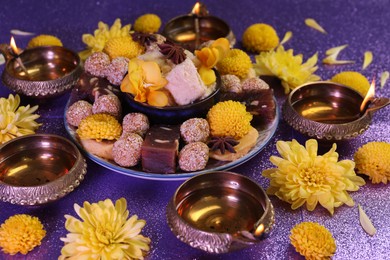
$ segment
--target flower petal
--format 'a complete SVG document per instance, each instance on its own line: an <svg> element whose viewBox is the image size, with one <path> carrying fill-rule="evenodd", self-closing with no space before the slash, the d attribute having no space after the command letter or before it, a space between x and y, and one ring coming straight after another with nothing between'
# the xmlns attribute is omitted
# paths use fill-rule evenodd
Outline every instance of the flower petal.
<svg viewBox="0 0 390 260"><path fill-rule="evenodd" d="M385 71L381 73L381 78L380 83L381 81L380 85L382 89L383 88L389 78L390 74L389 71Z"/></svg>
<svg viewBox="0 0 390 260"><path fill-rule="evenodd" d="M364 70L364 69L370 65L373 59L373 53L370 51L366 51L364 54L364 60L362 69Z"/></svg>
<svg viewBox="0 0 390 260"><path fill-rule="evenodd" d="M293 34L291 31L287 31L282 40L280 43L282 45L290 40Z"/></svg>
<svg viewBox="0 0 390 260"><path fill-rule="evenodd" d="M367 233L371 236L372 236L376 233L376 229L373 225L371 221L364 211L360 205L358 205L359 213L359 218L361 225L366 233Z"/></svg>
<svg viewBox="0 0 390 260"><path fill-rule="evenodd" d="M327 33L323 28L323 27L318 24L317 21L311 18L307 18L306 20L305 18L305 24L310 27L320 32L325 34Z"/></svg>

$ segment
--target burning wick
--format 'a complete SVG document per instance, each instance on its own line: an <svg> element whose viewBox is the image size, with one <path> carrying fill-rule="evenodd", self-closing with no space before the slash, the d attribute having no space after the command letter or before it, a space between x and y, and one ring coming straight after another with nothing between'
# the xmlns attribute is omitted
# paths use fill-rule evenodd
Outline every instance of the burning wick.
<svg viewBox="0 0 390 260"><path fill-rule="evenodd" d="M12 50L11 55L14 56L14 57L19 65L25 73L27 77L29 74L20 57L19 56L20 53L18 47L17 47L13 36L12 36L10 41L10 45Z"/></svg>
<svg viewBox="0 0 390 260"><path fill-rule="evenodd" d="M375 77L372 81L372 82L368 91L361 104L360 109L361 114L364 114L367 109L369 106L372 100L374 99L375 95Z"/></svg>
<svg viewBox="0 0 390 260"><path fill-rule="evenodd" d="M194 21L195 39L195 49L197 49L200 44L200 31L199 20L200 8L200 4L198 1L194 6L191 12L194 17Z"/></svg>

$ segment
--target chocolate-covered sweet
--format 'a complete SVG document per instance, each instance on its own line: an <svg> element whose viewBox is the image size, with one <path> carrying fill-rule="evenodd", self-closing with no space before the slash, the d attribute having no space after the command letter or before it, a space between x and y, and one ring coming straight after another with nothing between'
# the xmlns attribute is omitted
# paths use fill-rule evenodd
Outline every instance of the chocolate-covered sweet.
<svg viewBox="0 0 390 260"><path fill-rule="evenodd" d="M142 164L143 171L147 172L162 173L174 173L176 170L176 162L178 151L180 134L178 126L154 125L156 126L152 126L146 134L141 150Z"/></svg>

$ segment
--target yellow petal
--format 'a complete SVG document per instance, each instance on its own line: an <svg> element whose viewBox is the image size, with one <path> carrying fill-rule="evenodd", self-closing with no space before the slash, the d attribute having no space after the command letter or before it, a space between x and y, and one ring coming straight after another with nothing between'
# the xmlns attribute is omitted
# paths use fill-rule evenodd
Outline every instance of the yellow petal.
<svg viewBox="0 0 390 260"><path fill-rule="evenodd" d="M351 64L355 63L354 61L350 60L337 60L330 57L326 57L322 62L325 64L332 65L336 65Z"/></svg>
<svg viewBox="0 0 390 260"><path fill-rule="evenodd" d="M282 45L291 39L292 35L292 32L291 31L287 31L285 35L280 43Z"/></svg>
<svg viewBox="0 0 390 260"><path fill-rule="evenodd" d="M373 55L371 51L367 51L364 53L364 57L363 68L362 67L363 71L366 67L370 65L373 59Z"/></svg>
<svg viewBox="0 0 390 260"><path fill-rule="evenodd" d="M390 75L389 71L384 71L386 72L382 72L381 77L381 81L380 85L382 89L383 88L387 81L389 77L389 73Z"/></svg>
<svg viewBox="0 0 390 260"><path fill-rule="evenodd" d="M168 103L168 97L166 93L163 91L158 90L154 91L150 91L148 95L147 100L149 105L159 107L163 107L167 105Z"/></svg>
<svg viewBox="0 0 390 260"><path fill-rule="evenodd" d="M225 38L219 38L212 43L210 47L213 48L217 48L220 52L220 59L222 59L226 53L230 50L230 45L229 41Z"/></svg>
<svg viewBox="0 0 390 260"><path fill-rule="evenodd" d="M203 66L201 66L201 68L199 70L199 74L201 78L205 85L209 85L215 82L216 81L216 77L215 72L211 69L209 69Z"/></svg>
<svg viewBox="0 0 390 260"><path fill-rule="evenodd" d="M326 55L331 55L336 54L336 58L339 53L340 52L348 46L348 44L344 44L346 45L343 45L331 48L326 51Z"/></svg>
<svg viewBox="0 0 390 260"><path fill-rule="evenodd" d="M166 85L168 83L166 79L162 77L161 71L159 66L156 62L150 61L145 61L147 62L142 61L140 64L145 74L145 82L153 85L157 87L162 87Z"/></svg>
<svg viewBox="0 0 390 260"><path fill-rule="evenodd" d="M327 33L315 20L311 18L307 18L306 20L305 18L305 24L310 27L320 32L325 34Z"/></svg>
<svg viewBox="0 0 390 260"><path fill-rule="evenodd" d="M367 233L371 236L372 236L376 233L376 229L373 225L371 221L364 211L360 205L358 205L359 213L359 218L361 225L365 231Z"/></svg>

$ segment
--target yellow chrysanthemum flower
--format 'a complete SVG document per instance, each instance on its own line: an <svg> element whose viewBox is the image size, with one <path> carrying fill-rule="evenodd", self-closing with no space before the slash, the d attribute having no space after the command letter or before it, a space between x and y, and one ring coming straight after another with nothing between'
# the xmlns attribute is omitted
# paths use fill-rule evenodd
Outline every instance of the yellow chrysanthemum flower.
<svg viewBox="0 0 390 260"><path fill-rule="evenodd" d="M129 36L125 36L121 37L118 37L110 39L106 44L104 48L104 52L108 54L112 60L118 57L125 57L129 59L135 58L136 57L141 54L144 50L143 46L141 45L137 42L133 41L131 37Z"/></svg>
<svg viewBox="0 0 390 260"><path fill-rule="evenodd" d="M250 58L248 54L243 51L239 49L232 49L226 53L225 57L218 62L217 67L217 68L221 75L226 75L228 74L235 75L242 79L247 77L249 71L252 67L252 63Z"/></svg>
<svg viewBox="0 0 390 260"><path fill-rule="evenodd" d="M63 45L60 39L54 36L50 35L38 35L30 40L27 46L27 48L32 48L42 46L63 46Z"/></svg>
<svg viewBox="0 0 390 260"><path fill-rule="evenodd" d="M159 30L161 25L161 21L160 17L155 14L145 14L139 17L138 17L134 23L134 30L138 32L145 33L155 33Z"/></svg>
<svg viewBox="0 0 390 260"><path fill-rule="evenodd" d="M81 220L69 215L65 215L66 220L65 227L70 233L65 237L60 240L66 243L61 251L60 259L144 259L145 254L150 250L150 239L140 234L141 230L146 224L145 220L138 219L135 214L128 219L129 213L127 209L127 203L125 198L121 198L114 203L109 199L95 203L84 202L83 207L75 204L74 209Z"/></svg>
<svg viewBox="0 0 390 260"><path fill-rule="evenodd" d="M12 255L19 253L26 255L30 251L41 244L41 240L45 237L46 233L41 222L37 217L33 217L25 214L20 214L9 217L0 227L0 246L3 252Z"/></svg>
<svg viewBox="0 0 390 260"><path fill-rule="evenodd" d="M122 27L121 21L118 17L111 27L101 21L98 24L98 29L95 30L93 35L91 34L82 34L82 40L87 46L86 50L79 53L80 57L85 60L88 56L95 52L102 52L106 44L110 39L118 37L128 36L130 32L131 25L129 24Z"/></svg>
<svg viewBox="0 0 390 260"><path fill-rule="evenodd" d="M86 117L82 119L76 132L80 139L93 139L97 141L106 140L114 140L119 138L122 132L122 127L121 125L114 116L107 114L102 114L94 114Z"/></svg>
<svg viewBox="0 0 390 260"><path fill-rule="evenodd" d="M207 115L207 119L210 126L210 130L212 135L217 136L232 137L236 139L240 139L248 133L251 127L250 122L253 116L247 111L245 105L241 104L242 103L236 101L228 100L229 101L220 102L214 105L209 111Z"/></svg>
<svg viewBox="0 0 390 260"><path fill-rule="evenodd" d="M261 23L257 23L259 24L254 24L248 27L245 31L243 35L242 40L243 45L247 50L259 53L263 51L269 51L277 47L279 43L279 38L275 29L271 26L267 24Z"/></svg>
<svg viewBox="0 0 390 260"><path fill-rule="evenodd" d="M359 92L362 96L366 95L370 87L370 84L367 78L360 73L359 72L351 71L344 71L334 75L331 79L331 81L342 84L351 88Z"/></svg>
<svg viewBox="0 0 390 260"><path fill-rule="evenodd" d="M331 150L323 155L317 155L318 145L316 139L311 139L306 142L306 148L294 140L288 142L282 141L277 141L277 149L282 158L275 156L271 156L270 161L279 168L273 168L264 170L262 175L270 179L270 185L267 190L268 194L277 196L278 198L291 204L291 209L296 209L302 206L306 203L306 207L310 211L314 210L318 203L329 211L333 215L335 207L339 207L344 203L349 206L353 206L354 202L347 191L357 191L359 187L365 184L364 179L356 175L354 170L355 164L353 161L349 160L338 161L338 153L335 152L337 144L333 144Z"/></svg>
<svg viewBox="0 0 390 260"><path fill-rule="evenodd" d="M305 259L310 260L320 260L329 259L333 256L336 251L336 243L331 233L328 229L321 225L317 223L311 222L303 222L293 227L290 234L290 241L298 253L305 257Z"/></svg>
<svg viewBox="0 0 390 260"><path fill-rule="evenodd" d="M280 79L286 93L295 88L307 82L316 81L320 80L320 77L314 74L318 67L316 65L318 58L317 53L315 54L304 63L302 54L296 55L294 56L292 49L285 51L283 46L280 45L276 50L268 52L263 52L256 56L256 64L254 64L254 68L258 76L274 76Z"/></svg>
<svg viewBox="0 0 390 260"><path fill-rule="evenodd" d="M37 123L35 120L41 116L33 113L38 109L37 105L30 108L30 105L24 106L19 106L20 102L20 98L18 94L14 96L11 93L7 99L2 97L0 99L0 143L4 143L16 137L35 133L35 131L41 124Z"/></svg>
<svg viewBox="0 0 390 260"><path fill-rule="evenodd" d="M368 175L370 180L374 183L379 183L381 182L385 184L390 180L390 143L384 142L369 142L358 149L354 155L354 159L356 166L357 173L362 174Z"/></svg>

